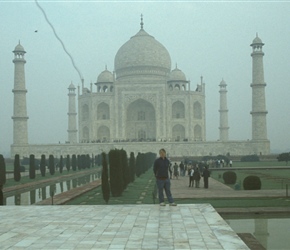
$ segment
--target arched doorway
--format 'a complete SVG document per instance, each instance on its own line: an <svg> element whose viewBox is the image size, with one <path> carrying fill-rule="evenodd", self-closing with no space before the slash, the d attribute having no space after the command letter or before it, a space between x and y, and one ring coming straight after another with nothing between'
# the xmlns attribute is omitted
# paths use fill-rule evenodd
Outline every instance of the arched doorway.
<svg viewBox="0 0 290 250"><path fill-rule="evenodd" d="M102 141L105 142L109 141L110 139L110 131L108 127L106 126L100 126L98 129L97 138Z"/></svg>
<svg viewBox="0 0 290 250"><path fill-rule="evenodd" d="M184 126L183 126L179 124L178 124L174 126L172 130L172 136L174 141L183 141L185 138L185 130Z"/></svg>
<svg viewBox="0 0 290 250"><path fill-rule="evenodd" d="M142 99L138 99L130 104L127 109L126 130L126 139L139 141L144 140L151 140L156 139L156 118L154 106L149 102Z"/></svg>

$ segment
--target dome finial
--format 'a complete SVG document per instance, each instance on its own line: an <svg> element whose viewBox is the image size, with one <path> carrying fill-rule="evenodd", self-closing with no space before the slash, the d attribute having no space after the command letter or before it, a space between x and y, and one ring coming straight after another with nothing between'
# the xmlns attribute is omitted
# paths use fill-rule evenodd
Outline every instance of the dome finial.
<svg viewBox="0 0 290 250"><path fill-rule="evenodd" d="M177 62L176 64L176 70L177 68Z"/></svg>
<svg viewBox="0 0 290 250"><path fill-rule="evenodd" d="M143 14L141 14L141 21L140 26L141 24L141 29L143 29L143 24L144 26L143 19Z"/></svg>
<svg viewBox="0 0 290 250"><path fill-rule="evenodd" d="M107 63L105 66L105 70L107 70Z"/></svg>

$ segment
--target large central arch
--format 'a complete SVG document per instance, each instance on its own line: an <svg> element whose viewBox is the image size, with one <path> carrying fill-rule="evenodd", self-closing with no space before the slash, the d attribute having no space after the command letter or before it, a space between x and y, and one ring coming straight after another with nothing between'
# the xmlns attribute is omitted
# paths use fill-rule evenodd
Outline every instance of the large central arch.
<svg viewBox="0 0 290 250"><path fill-rule="evenodd" d="M138 99L130 104L127 109L126 130L126 138L130 140L136 140L140 141L145 140L151 140L156 139L156 118L155 109L153 105L149 102L143 99Z"/></svg>

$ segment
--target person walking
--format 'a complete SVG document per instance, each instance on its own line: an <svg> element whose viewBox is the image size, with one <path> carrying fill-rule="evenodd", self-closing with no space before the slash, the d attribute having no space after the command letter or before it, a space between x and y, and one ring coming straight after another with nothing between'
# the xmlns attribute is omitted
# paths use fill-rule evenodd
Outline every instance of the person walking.
<svg viewBox="0 0 290 250"><path fill-rule="evenodd" d="M195 167L194 174L193 178L195 182L195 188L199 188L199 185L201 177L198 165Z"/></svg>
<svg viewBox="0 0 290 250"><path fill-rule="evenodd" d="M176 162L173 167L174 171L174 176L177 180L179 175L178 169L178 166Z"/></svg>
<svg viewBox="0 0 290 250"><path fill-rule="evenodd" d="M169 161L166 157L166 152L163 148L159 150L159 154L160 156L159 158L155 160L154 165L153 171L156 178L156 182L158 190L158 194L160 206L164 206L166 205L164 201L164 195L163 191L164 189L170 206L176 206L176 202L175 204L171 193L170 186L171 185L168 173L169 171L169 166L170 162Z"/></svg>
<svg viewBox="0 0 290 250"><path fill-rule="evenodd" d="M185 176L185 167L182 161L181 160L180 166L179 164L181 174L179 175L184 176Z"/></svg>
<svg viewBox="0 0 290 250"><path fill-rule="evenodd" d="M207 165L204 169L203 174L204 184L204 188L208 188L208 178L210 177L210 173L208 169L208 167Z"/></svg>
<svg viewBox="0 0 290 250"><path fill-rule="evenodd" d="M194 171L193 167L191 167L188 172L189 178L189 187L193 187L194 183L194 179L193 181L194 175Z"/></svg>

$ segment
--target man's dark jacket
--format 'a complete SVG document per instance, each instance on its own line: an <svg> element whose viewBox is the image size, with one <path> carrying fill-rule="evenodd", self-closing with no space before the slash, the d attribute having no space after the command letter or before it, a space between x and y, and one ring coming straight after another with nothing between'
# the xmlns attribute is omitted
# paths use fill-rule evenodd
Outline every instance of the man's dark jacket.
<svg viewBox="0 0 290 250"><path fill-rule="evenodd" d="M157 178L162 178L160 179L169 178L168 173L170 165L170 164L169 160L165 157L164 159L160 157L161 158L156 159L154 163L154 170L153 168L154 173Z"/></svg>

